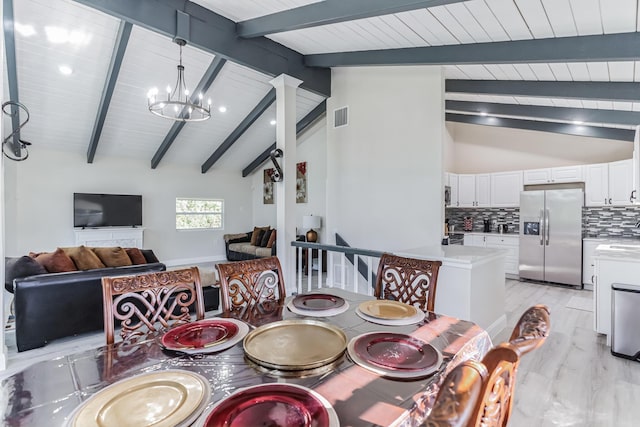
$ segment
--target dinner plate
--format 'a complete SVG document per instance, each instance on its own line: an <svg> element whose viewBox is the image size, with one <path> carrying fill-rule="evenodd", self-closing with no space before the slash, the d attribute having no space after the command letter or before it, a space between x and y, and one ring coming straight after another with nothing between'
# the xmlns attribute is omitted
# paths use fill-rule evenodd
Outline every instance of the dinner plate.
<svg viewBox="0 0 640 427"><path fill-rule="evenodd" d="M342 307L346 302L342 297L329 294L320 293L316 294L309 294L297 295L292 301L293 306L298 309L308 311L335 309Z"/></svg>
<svg viewBox="0 0 640 427"><path fill-rule="evenodd" d="M442 355L435 347L417 338L404 334L376 332L359 335L350 341L348 347L348 354L355 363L367 369L390 378L398 378L402 379L423 377L430 375L439 369L442 362Z"/></svg>
<svg viewBox="0 0 640 427"><path fill-rule="evenodd" d="M372 323L389 326L403 326L415 324L422 322L426 316L425 313L420 310L415 310L418 312L413 316L408 318L400 319L383 319L369 316L361 311L359 307L355 310L357 315L363 319Z"/></svg>
<svg viewBox="0 0 640 427"><path fill-rule="evenodd" d="M396 301L390 300L371 300L361 303L359 306L360 311L371 317L388 320L397 320L409 318L414 316L417 314L418 310L413 306Z"/></svg>
<svg viewBox="0 0 640 427"><path fill-rule="evenodd" d="M336 327L324 322L308 319L290 319L271 323L262 326L250 332L245 338L243 344L245 355L252 361L267 368L285 370L304 370L311 369L326 365L340 358L346 349L347 339L343 331Z"/></svg>
<svg viewBox="0 0 640 427"><path fill-rule="evenodd" d="M339 422L336 412L328 401L315 391L299 385L282 383L269 383L241 389L219 402L207 413L203 414L195 425L199 427L243 427L266 426L291 427L339 427Z"/></svg>
<svg viewBox="0 0 640 427"><path fill-rule="evenodd" d="M345 301L344 305L337 308L332 308L324 310L308 310L300 309L294 306L292 302L287 303L287 308L292 312L299 315L303 316L314 317L329 317L344 313L349 310L349 304Z"/></svg>
<svg viewBox="0 0 640 427"><path fill-rule="evenodd" d="M193 423L205 408L211 392L208 381L200 375L185 370L164 370L138 375L115 383L97 392L77 408L71 415L67 424L68 427L163 427L187 426Z"/></svg>
<svg viewBox="0 0 640 427"><path fill-rule="evenodd" d="M230 348L239 342L245 337L249 330L249 326L245 323L236 319L226 318L211 318L188 323L176 327L169 330L162 336L161 343L163 347L169 350L192 354L210 353L217 352Z"/></svg>

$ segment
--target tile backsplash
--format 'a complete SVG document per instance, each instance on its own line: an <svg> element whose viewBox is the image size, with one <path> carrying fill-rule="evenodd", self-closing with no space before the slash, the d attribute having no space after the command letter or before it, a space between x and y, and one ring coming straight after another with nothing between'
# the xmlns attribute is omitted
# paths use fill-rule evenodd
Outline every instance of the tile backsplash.
<svg viewBox="0 0 640 427"><path fill-rule="evenodd" d="M488 219L492 221L492 231L497 231L498 225L505 224L509 225L508 230L509 233L519 233L519 208L451 208L449 207L445 209L445 218L449 218L449 224L455 226L455 232L463 232L463 222L465 217L473 217L473 231L479 232L483 232L483 220Z"/></svg>
<svg viewBox="0 0 640 427"><path fill-rule="evenodd" d="M582 216L584 237L619 237L640 238L640 228L635 227L640 219L640 206L630 206L626 207L603 206L601 207L584 207Z"/></svg>
<svg viewBox="0 0 640 427"><path fill-rule="evenodd" d="M640 206L622 206L618 207L604 206L600 207L583 207L582 213L583 237L607 237L640 238L640 228L635 226L640 220ZM450 225L455 225L455 232L463 231L463 222L465 217L473 217L473 231L483 232L483 220L488 219L492 221L492 231L497 231L497 224L510 224L509 233L519 233L519 208L453 208L447 207L445 211L445 218L449 219Z"/></svg>

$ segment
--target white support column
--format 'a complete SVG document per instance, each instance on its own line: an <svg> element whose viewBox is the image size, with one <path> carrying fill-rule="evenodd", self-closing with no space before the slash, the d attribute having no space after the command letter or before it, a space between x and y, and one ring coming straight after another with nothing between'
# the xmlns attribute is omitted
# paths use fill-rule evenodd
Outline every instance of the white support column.
<svg viewBox="0 0 640 427"><path fill-rule="evenodd" d="M0 371L5 370L8 364L8 351L5 342L5 323L9 315L4 311L5 303L4 299L6 296L4 288L0 293L0 316L2 316L0 323L2 329L0 332ZM0 260L4 261L5 253L5 243L4 208L5 193L4 164L4 155L0 162ZM0 63L4 63L4 54L5 50L4 41L4 31L0 36ZM0 262L0 279L4 284L5 280L4 262ZM3 127L4 120L0 120L0 135L5 135ZM0 99L5 100L3 91L4 86L0 87ZM3 8L0 6L0 22L3 22ZM0 71L0 76L3 82L5 78L3 71ZM0 111L0 116L3 114Z"/></svg>
<svg viewBox="0 0 640 427"><path fill-rule="evenodd" d="M283 151L283 156L278 159L283 172L283 180L275 184L277 207L277 254L283 270L283 277L288 295L296 290L294 248L291 243L296 237L296 107L296 97L297 87L303 82L288 75L282 74L269 82L276 88L276 118L277 122L276 135L276 146Z"/></svg>

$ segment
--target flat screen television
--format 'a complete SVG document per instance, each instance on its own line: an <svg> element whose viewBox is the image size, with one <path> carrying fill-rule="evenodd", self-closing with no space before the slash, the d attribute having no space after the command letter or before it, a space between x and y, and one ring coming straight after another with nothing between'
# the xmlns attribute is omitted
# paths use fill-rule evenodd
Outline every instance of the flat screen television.
<svg viewBox="0 0 640 427"><path fill-rule="evenodd" d="M82 193L74 193L74 227L89 227L142 226L142 195L134 195L98 194Z"/></svg>

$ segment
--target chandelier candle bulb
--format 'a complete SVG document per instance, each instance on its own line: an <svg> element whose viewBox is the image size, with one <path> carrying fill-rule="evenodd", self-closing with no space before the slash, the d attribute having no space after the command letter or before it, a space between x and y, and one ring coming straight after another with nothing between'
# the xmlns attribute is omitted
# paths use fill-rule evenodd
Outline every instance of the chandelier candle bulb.
<svg viewBox="0 0 640 427"><path fill-rule="evenodd" d="M210 109L211 101L209 101L209 105L206 109L202 104L203 93L201 93L197 96L189 97L190 93L185 82L184 72L185 68L182 64L182 48L187 42L183 39L178 38L174 40L180 47L180 59L177 67L178 75L175 87L174 89L169 85L166 87L167 97L166 101L158 101L155 96L156 92L153 88L148 95L148 108L150 112L161 117L178 121L203 121L211 118Z"/></svg>

